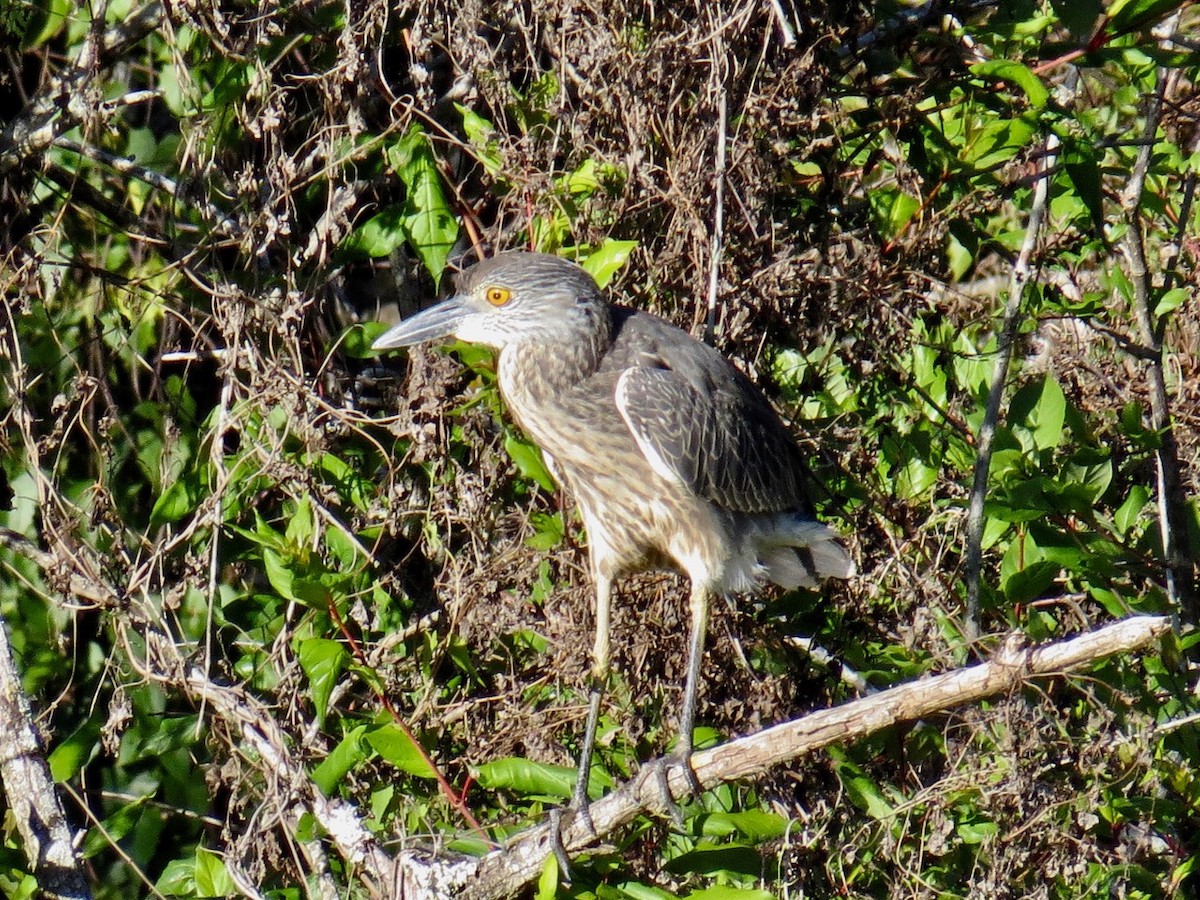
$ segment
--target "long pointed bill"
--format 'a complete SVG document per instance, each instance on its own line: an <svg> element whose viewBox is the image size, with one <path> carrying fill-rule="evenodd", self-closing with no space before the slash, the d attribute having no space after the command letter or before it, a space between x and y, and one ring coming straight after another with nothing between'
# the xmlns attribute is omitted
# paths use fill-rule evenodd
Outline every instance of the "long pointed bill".
<svg viewBox="0 0 1200 900"><path fill-rule="evenodd" d="M387 331L373 343L372 350L381 351L410 346L431 340L443 338L452 335L472 311L468 304L454 296L402 321Z"/></svg>

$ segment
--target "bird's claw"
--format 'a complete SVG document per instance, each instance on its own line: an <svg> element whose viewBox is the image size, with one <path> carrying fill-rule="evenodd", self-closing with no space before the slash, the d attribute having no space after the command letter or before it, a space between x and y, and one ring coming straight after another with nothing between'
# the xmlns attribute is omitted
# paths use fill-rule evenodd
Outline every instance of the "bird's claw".
<svg viewBox="0 0 1200 900"><path fill-rule="evenodd" d="M550 811L549 820L549 826L551 849L556 859L563 882L567 884L571 883L571 869L569 859L562 837L562 808L555 808Z"/></svg>
<svg viewBox="0 0 1200 900"><path fill-rule="evenodd" d="M688 795L699 796L704 790L691 764L691 754L675 754L659 759L654 765L654 776L664 807L678 830L684 831L684 820L682 810L670 788L669 777L671 770L676 766L681 767L688 781Z"/></svg>

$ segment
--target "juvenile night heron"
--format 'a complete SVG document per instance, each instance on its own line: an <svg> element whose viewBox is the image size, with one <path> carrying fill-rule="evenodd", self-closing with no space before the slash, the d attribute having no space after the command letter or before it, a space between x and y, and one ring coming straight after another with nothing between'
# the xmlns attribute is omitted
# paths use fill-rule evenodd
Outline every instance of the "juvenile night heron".
<svg viewBox="0 0 1200 900"><path fill-rule="evenodd" d="M697 690L711 595L746 591L765 580L787 588L812 587L825 577L849 577L854 565L834 532L814 519L805 486L802 453L760 391L716 351L656 316L608 303L592 277L576 264L550 255L506 251L459 274L456 295L396 325L375 342L374 350L389 350L449 336L498 348L499 389L515 421L541 448L551 471L576 499L586 528L595 588L596 627L588 717L572 806L586 814L588 778L601 700L609 669L611 592L614 579L623 574L658 568L676 569L689 576L691 626L686 680L675 755L697 787L690 763Z"/></svg>

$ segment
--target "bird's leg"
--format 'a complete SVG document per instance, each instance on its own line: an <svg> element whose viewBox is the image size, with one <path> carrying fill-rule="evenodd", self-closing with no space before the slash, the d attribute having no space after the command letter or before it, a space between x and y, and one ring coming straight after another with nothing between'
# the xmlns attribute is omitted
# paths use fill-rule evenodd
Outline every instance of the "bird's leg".
<svg viewBox="0 0 1200 900"><path fill-rule="evenodd" d="M672 756L683 767L693 794L697 796L704 792L691 763L693 749L693 731L699 679L704 648L708 616L708 592L698 581L693 580L689 603L691 615L691 623L687 671L678 737ZM678 827L682 828L683 820L682 813L669 789L668 776L671 763L666 761L655 773L667 810Z"/></svg>
<svg viewBox="0 0 1200 900"><path fill-rule="evenodd" d="M610 660L611 579L607 575L596 574L595 640L593 650L593 661L590 676L589 706L583 745L579 760L577 779L571 806L581 815L591 831L595 833L588 811L589 800L588 791L592 757L594 749L602 696L607 684Z"/></svg>

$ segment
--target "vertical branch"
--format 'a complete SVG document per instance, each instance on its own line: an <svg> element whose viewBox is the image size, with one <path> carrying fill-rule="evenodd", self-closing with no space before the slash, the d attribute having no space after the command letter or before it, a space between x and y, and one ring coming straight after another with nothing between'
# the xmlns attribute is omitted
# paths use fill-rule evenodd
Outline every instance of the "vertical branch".
<svg viewBox="0 0 1200 900"><path fill-rule="evenodd" d="M1134 289L1134 313L1147 370L1151 426L1160 436L1155 456L1158 515L1168 597L1185 624L1196 624L1197 615L1193 561L1188 550L1187 527L1187 501L1180 470L1178 447L1172 424L1163 361L1162 322L1156 322L1152 306L1155 294L1146 255L1141 212L1141 200L1155 142L1163 100L1173 79L1173 71L1159 68L1156 90L1149 100L1142 144L1122 198L1127 227L1123 248L1128 263L1130 280Z"/></svg>
<svg viewBox="0 0 1200 900"><path fill-rule="evenodd" d="M717 318L720 267L723 250L724 187L726 163L727 117L727 100L725 88L722 83L718 96L718 119L714 181L714 218L710 249L706 326L704 335L705 341L711 344L714 336Z"/></svg>
<svg viewBox="0 0 1200 900"><path fill-rule="evenodd" d="M980 635L979 597L982 560L983 513L994 440L1014 341L1018 331L1024 290L1030 274L1030 260L1045 216L1050 178L1056 159L1059 140L1053 132L1047 137L1040 175L1036 181L1028 223L1019 253L1011 273L1008 294L984 416L977 442L978 452L969 504L967 526L967 544L964 565L964 576L967 586L967 599L964 625L966 636L973 641Z"/></svg>

